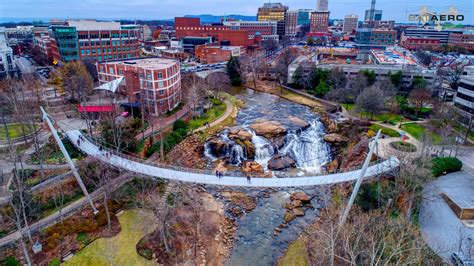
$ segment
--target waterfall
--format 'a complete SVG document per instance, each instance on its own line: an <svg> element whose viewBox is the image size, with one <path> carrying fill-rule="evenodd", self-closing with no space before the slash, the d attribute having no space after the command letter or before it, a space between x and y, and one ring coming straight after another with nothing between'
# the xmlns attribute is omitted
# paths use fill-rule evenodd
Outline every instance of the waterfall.
<svg viewBox="0 0 474 266"><path fill-rule="evenodd" d="M217 160L217 157L214 156L210 147L209 143L207 141L204 145L204 155L208 158L213 162Z"/></svg>
<svg viewBox="0 0 474 266"><path fill-rule="evenodd" d="M243 148L239 145L234 143L232 144L230 149L228 149L229 153L229 157L232 164L238 165L239 164L246 159Z"/></svg>
<svg viewBox="0 0 474 266"><path fill-rule="evenodd" d="M284 154L288 154L296 160L297 167L308 172L319 172L322 166L330 161L330 150L328 145L323 141L324 131L324 125L318 120L310 121L310 127L298 135L297 132L289 132L286 137L286 144L279 153Z"/></svg>
<svg viewBox="0 0 474 266"><path fill-rule="evenodd" d="M252 135L252 143L254 144L255 148L255 158L254 160L261 165L262 165L265 170L266 170L268 165L268 161L274 156L274 150L271 144L264 138L260 136L256 135L256 134L253 130L249 130L249 131Z"/></svg>

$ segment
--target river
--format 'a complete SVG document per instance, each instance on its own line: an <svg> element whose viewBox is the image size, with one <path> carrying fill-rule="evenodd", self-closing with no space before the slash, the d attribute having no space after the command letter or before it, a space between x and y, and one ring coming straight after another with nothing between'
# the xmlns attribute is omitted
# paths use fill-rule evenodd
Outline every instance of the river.
<svg viewBox="0 0 474 266"><path fill-rule="evenodd" d="M324 125L320 121L319 116L308 107L287 100L271 94L259 92L249 89L241 89L243 90L233 92L236 97L240 99L245 103L245 107L239 110L236 119L236 126L245 129L253 135L252 142L256 149L254 161L261 165L267 170L268 161L276 155L289 155L296 163L295 169L289 169L296 172L292 174L303 175L306 173L318 173L324 165L328 163L331 159L329 146L322 138L325 133ZM249 127L253 123L258 122L263 120L270 121L277 121L286 128L287 132L282 146L278 146L261 136L256 135ZM224 130L219 136L227 145L227 151L225 155L233 165L238 165L242 162L248 159L246 151L241 147L227 137L228 130ZM205 152L206 156L212 161L216 160L218 156L212 153L206 142ZM302 127L301 122L307 125Z"/></svg>

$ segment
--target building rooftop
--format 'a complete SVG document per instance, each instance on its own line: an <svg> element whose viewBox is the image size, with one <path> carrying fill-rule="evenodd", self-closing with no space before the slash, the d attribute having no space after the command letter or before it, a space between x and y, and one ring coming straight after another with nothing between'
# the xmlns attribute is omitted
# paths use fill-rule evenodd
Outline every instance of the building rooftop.
<svg viewBox="0 0 474 266"><path fill-rule="evenodd" d="M66 21L69 26L75 27L77 31L84 30L120 30L121 26L119 22L101 22L94 20L68 20Z"/></svg>
<svg viewBox="0 0 474 266"><path fill-rule="evenodd" d="M379 64L402 65L414 65L414 66L418 65L417 61L411 53L403 48L391 46L386 48L385 50L375 49L370 50Z"/></svg>
<svg viewBox="0 0 474 266"><path fill-rule="evenodd" d="M172 59L153 57L149 58L134 59L126 60L108 61L104 63L110 64L125 65L126 65L143 68L143 69L152 70L166 69L176 64L178 64L178 61Z"/></svg>

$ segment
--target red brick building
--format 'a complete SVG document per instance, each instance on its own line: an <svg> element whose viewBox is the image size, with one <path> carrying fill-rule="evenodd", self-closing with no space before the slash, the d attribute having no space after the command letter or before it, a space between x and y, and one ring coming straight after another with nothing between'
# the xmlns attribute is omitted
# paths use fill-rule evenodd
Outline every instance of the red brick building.
<svg viewBox="0 0 474 266"><path fill-rule="evenodd" d="M204 45L197 45L195 51L195 55L199 58L201 63L211 64L228 61L231 56L237 57L241 55L241 51L240 46L223 46L208 44Z"/></svg>
<svg viewBox="0 0 474 266"><path fill-rule="evenodd" d="M100 84L104 84L122 78L124 79L118 86L118 92L126 94L130 103L134 102L143 103L147 111L152 115L159 115L176 108L182 99L181 86L180 65L177 60L158 58L144 58L142 59L135 59L123 61L121 60L96 63Z"/></svg>
<svg viewBox="0 0 474 266"><path fill-rule="evenodd" d="M255 41L256 39L249 36L249 32L245 30L232 30L229 26L225 26L221 25L215 26L201 25L199 18L190 18L176 17L175 22L176 38L180 39L184 37L212 37L214 42L216 42L220 44L224 44L232 46L241 46L248 47L254 45L261 45Z"/></svg>
<svg viewBox="0 0 474 266"><path fill-rule="evenodd" d="M315 12L311 12L310 19L310 31L311 33L322 32L328 32L329 18L329 16L330 12L326 11L317 11Z"/></svg>
<svg viewBox="0 0 474 266"><path fill-rule="evenodd" d="M441 47L441 44L439 39L428 38L414 37L408 37L401 41L401 45L407 49L412 50L435 50Z"/></svg>
<svg viewBox="0 0 474 266"><path fill-rule="evenodd" d="M449 35L448 44L454 46L459 46L471 51L474 50L474 31L469 31L471 32L457 33L450 33Z"/></svg>

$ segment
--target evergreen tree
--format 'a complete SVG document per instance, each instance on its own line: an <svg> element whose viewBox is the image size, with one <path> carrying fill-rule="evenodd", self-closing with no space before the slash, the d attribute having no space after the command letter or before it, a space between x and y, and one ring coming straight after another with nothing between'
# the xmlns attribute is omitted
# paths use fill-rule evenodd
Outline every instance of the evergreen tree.
<svg viewBox="0 0 474 266"><path fill-rule="evenodd" d="M228 75L232 86L238 86L242 85L242 80L240 72L240 66L238 58L231 56L231 57L227 64L227 73Z"/></svg>
<svg viewBox="0 0 474 266"><path fill-rule="evenodd" d="M329 91L330 88L326 82L327 81L322 80L321 81L315 89L315 92L316 96L320 97L324 97Z"/></svg>

